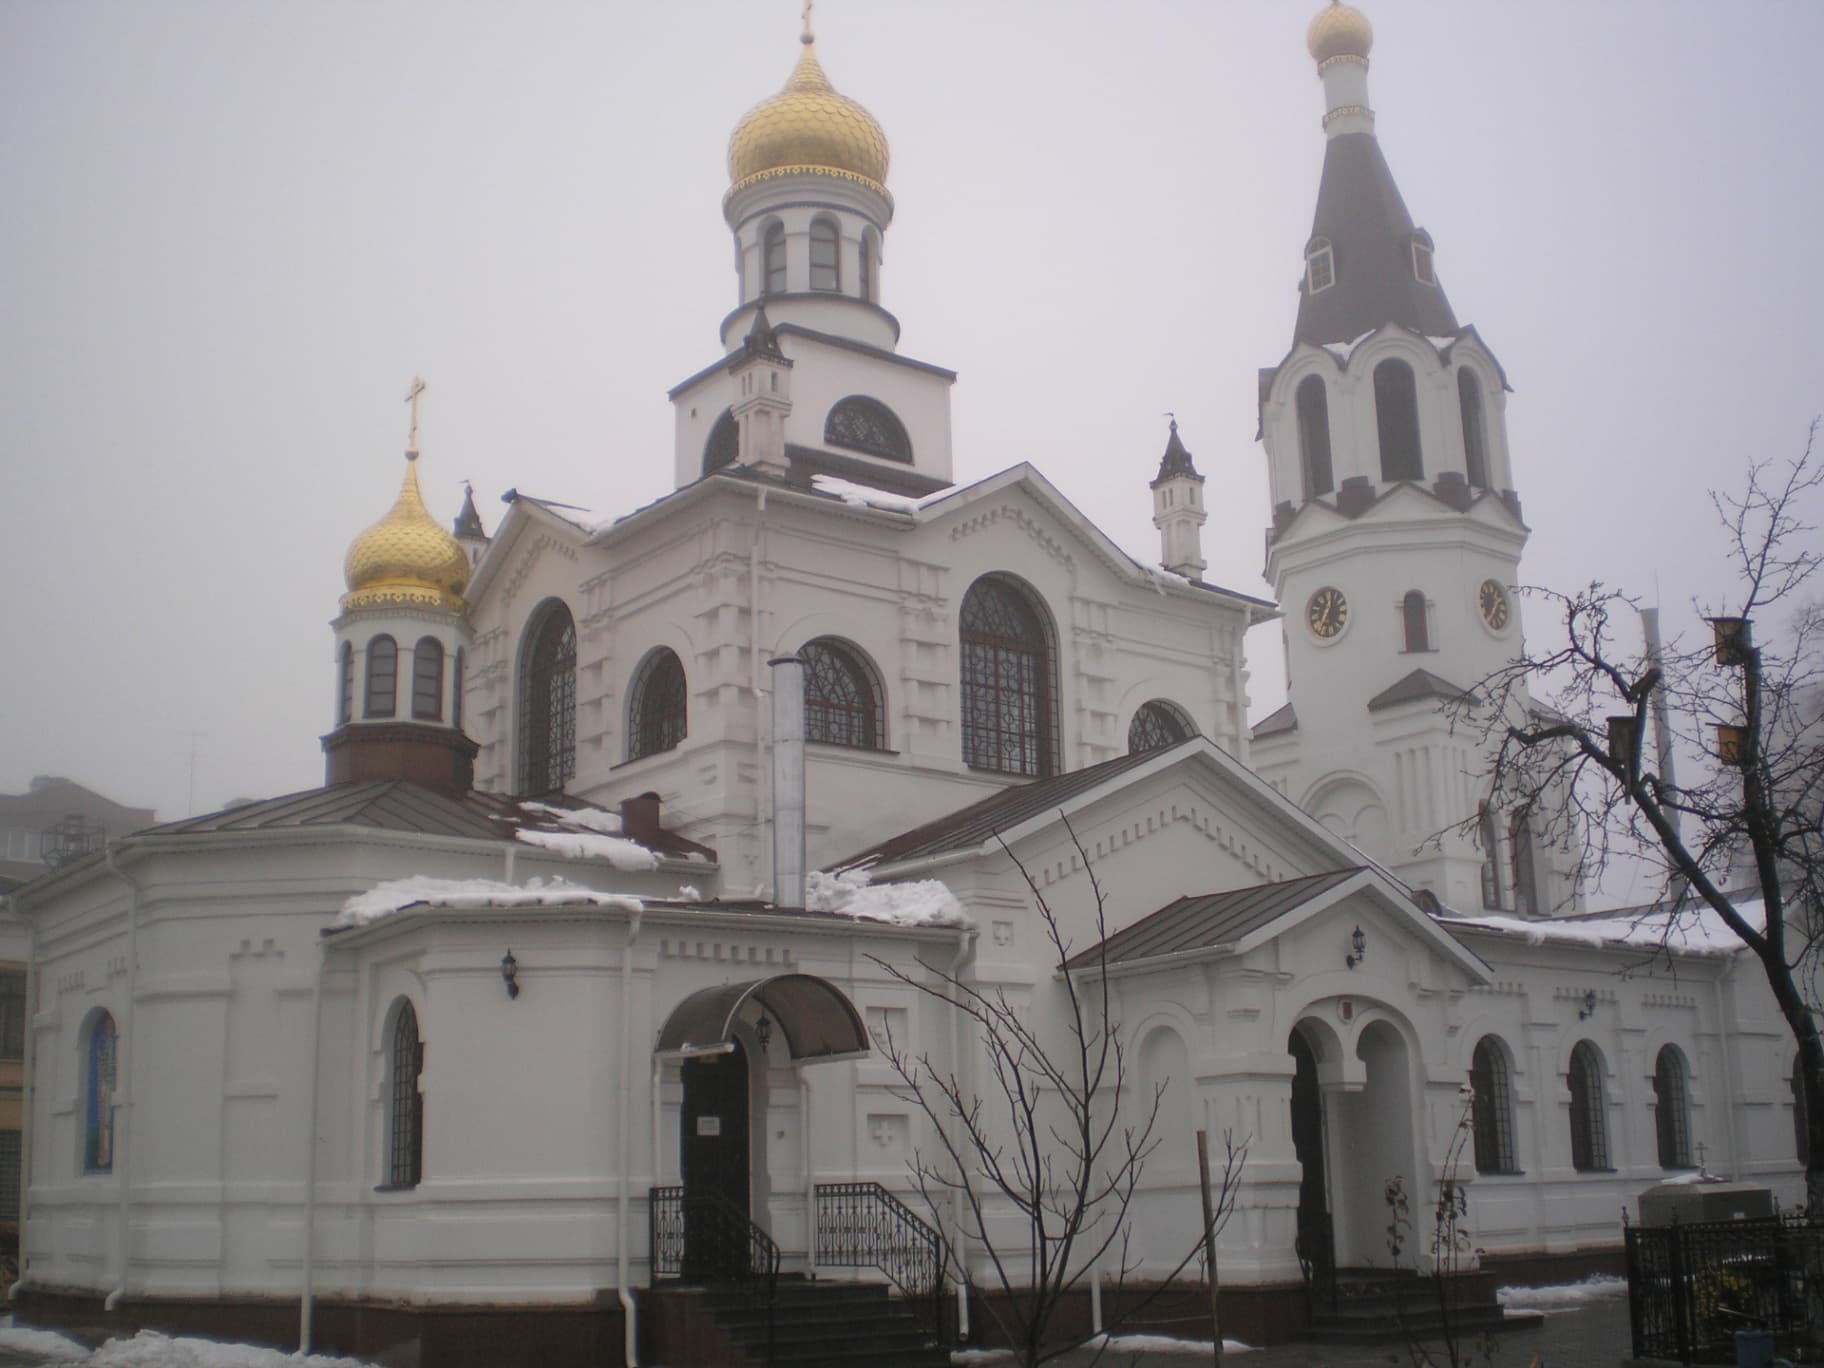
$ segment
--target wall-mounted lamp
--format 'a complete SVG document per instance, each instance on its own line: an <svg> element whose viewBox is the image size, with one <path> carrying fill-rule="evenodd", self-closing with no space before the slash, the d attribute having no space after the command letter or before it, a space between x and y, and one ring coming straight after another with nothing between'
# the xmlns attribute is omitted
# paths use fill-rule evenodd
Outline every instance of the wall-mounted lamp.
<svg viewBox="0 0 1824 1368"><path fill-rule="evenodd" d="M1351 939L1352 951L1346 955L1345 960L1347 967L1352 970L1360 964L1365 958L1366 937L1358 923L1352 934Z"/></svg>
<svg viewBox="0 0 1824 1368"><path fill-rule="evenodd" d="M500 962L500 971L510 999L516 999L521 991L517 981L518 963L509 948Z"/></svg>
<svg viewBox="0 0 1824 1368"><path fill-rule="evenodd" d="M1597 995L1594 989L1586 991L1583 1000L1583 1004L1579 1011L1579 1020L1586 1020L1593 1016L1597 1002Z"/></svg>
<svg viewBox="0 0 1824 1368"><path fill-rule="evenodd" d="M772 1022L763 1012L755 1026L755 1034L761 1048L764 1052L769 1046L773 1031Z"/></svg>

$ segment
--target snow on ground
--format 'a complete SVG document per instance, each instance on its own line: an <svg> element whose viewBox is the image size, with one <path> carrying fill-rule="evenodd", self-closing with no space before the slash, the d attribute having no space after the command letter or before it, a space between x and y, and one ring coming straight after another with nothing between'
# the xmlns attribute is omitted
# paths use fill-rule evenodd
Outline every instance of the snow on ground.
<svg viewBox="0 0 1824 1368"><path fill-rule="evenodd" d="M639 898L580 887L561 880L544 881L535 879L523 885L512 885L484 879L450 880L419 875L377 884L374 888L349 898L331 927L338 929L363 926L412 906L464 909L591 905L637 912L643 905Z"/></svg>
<svg viewBox="0 0 1824 1368"><path fill-rule="evenodd" d="M619 871L651 870L660 862L653 852L627 838L593 831L544 831L521 828L517 833L518 841L573 859L598 859L606 861Z"/></svg>
<svg viewBox="0 0 1824 1368"><path fill-rule="evenodd" d="M1206 1363L1212 1356L1212 1343L1208 1341L1179 1339L1164 1336L1131 1334L1094 1337L1082 1346L1084 1351L1103 1349L1115 1353L1143 1353L1155 1355L1178 1355L1195 1356ZM951 1352L952 1365L994 1365L1011 1363L1015 1357L1009 1349L965 1349ZM1240 1341L1224 1338L1224 1355L1250 1353L1254 1347Z"/></svg>
<svg viewBox="0 0 1824 1368"><path fill-rule="evenodd" d="M9 1325L0 1329L0 1351L11 1352L36 1356L47 1362L78 1362L88 1357L89 1351L79 1343L51 1331Z"/></svg>
<svg viewBox="0 0 1824 1368"><path fill-rule="evenodd" d="M865 871L851 870L833 875L813 870L807 877L806 902L807 910L829 912L856 919L883 922L903 926L960 927L970 924L964 907L941 881L930 880L872 885Z"/></svg>
<svg viewBox="0 0 1824 1368"><path fill-rule="evenodd" d="M193 1338L173 1338L146 1330L128 1339L113 1338L92 1352L72 1340L51 1332L20 1327L0 1329L0 1350L36 1356L47 1362L74 1363L89 1368L373 1368L360 1360L336 1356L290 1354L272 1349Z"/></svg>
<svg viewBox="0 0 1824 1368"><path fill-rule="evenodd" d="M1519 936L1532 944L1563 943L1596 947L1622 945L1651 950L1664 946L1675 952L1704 955L1729 955L1742 949L1742 943L1715 912L1704 904L1669 913L1662 908L1639 909L1611 914L1535 921L1511 916L1458 916L1450 913L1441 919L1445 925L1494 931ZM1743 899L1736 905L1746 921L1757 927L1763 925L1760 899Z"/></svg>
<svg viewBox="0 0 1824 1368"><path fill-rule="evenodd" d="M1504 1287L1497 1290L1497 1298L1505 1309L1552 1311L1576 1309L1595 1301L1626 1295L1627 1284L1624 1278L1597 1275L1577 1284L1536 1287Z"/></svg>

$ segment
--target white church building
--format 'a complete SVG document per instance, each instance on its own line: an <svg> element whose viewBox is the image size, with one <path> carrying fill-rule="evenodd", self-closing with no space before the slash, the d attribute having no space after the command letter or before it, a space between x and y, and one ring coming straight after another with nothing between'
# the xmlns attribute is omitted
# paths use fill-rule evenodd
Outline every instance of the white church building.
<svg viewBox="0 0 1824 1368"><path fill-rule="evenodd" d="M649 1294L674 1268L672 1211L714 1195L771 1239L788 1271L872 1278L819 1256L820 1214L835 1193L912 1195L908 1164L933 1138L882 1055L890 1038L991 1096L982 1044L955 1011L910 984L935 969L1026 1005L1036 1030L1056 1034L1065 996L1036 895L1057 912L1081 976L1104 962L1131 1076L1116 1109L1159 1095L1158 1138L1131 1215L1135 1278L1164 1276L1199 1238L1196 1129L1250 1138L1237 1209L1220 1240L1227 1327L1247 1338L1298 1332L1312 1270L1386 1264L1384 1182L1434 1191L1474 1081L1468 1220L1485 1265L1514 1278L1614 1259L1624 1211L1647 1186L1699 1168L1797 1196L1791 1043L1751 960L1699 926L1661 947L1653 927L1582 913L1569 854L1540 841L1523 816L1482 810L1477 748L1441 707L1518 652L1525 453L1509 451L1503 368L1445 297L1429 236L1410 221L1373 128L1367 19L1334 3L1311 24L1328 143L1289 352L1260 373L1260 437L1271 476L1270 601L1203 581L1204 481L1174 423L1152 481L1159 563L1129 556L1031 464L955 484L948 369L900 354L882 248L894 214L882 128L828 80L807 32L788 81L734 130L724 208L739 276L709 364L675 386L674 492L604 524L519 496L490 536L470 502L448 533L419 497L415 430L397 504L350 545L335 643L324 787L145 830L30 883L11 899L33 936L20 1310L27 1319L169 1326L322 1344L403 1365L629 1363L671 1331ZM1250 730L1244 634L1282 618L1291 701ZM970 1269L1012 1230L919 1207ZM1082 844L1109 901L1101 952Z"/></svg>

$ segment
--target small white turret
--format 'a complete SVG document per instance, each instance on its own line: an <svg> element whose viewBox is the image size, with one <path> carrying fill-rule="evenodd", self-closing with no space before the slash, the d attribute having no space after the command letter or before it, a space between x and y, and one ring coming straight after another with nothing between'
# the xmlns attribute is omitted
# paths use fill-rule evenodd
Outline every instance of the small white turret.
<svg viewBox="0 0 1824 1368"><path fill-rule="evenodd" d="M1207 563L1201 553L1201 527L1207 518L1201 495L1204 478L1195 469L1191 455L1182 444L1175 419L1170 424L1168 441L1157 476L1151 483L1154 497L1154 524L1162 534L1162 564L1165 569L1193 580L1200 580Z"/></svg>
<svg viewBox="0 0 1824 1368"><path fill-rule="evenodd" d="M783 477L789 469L785 448L785 421L791 410L790 377L793 362L782 353L765 309L760 307L741 350L732 357L728 367L738 386L732 413L738 432L736 463L753 467Z"/></svg>

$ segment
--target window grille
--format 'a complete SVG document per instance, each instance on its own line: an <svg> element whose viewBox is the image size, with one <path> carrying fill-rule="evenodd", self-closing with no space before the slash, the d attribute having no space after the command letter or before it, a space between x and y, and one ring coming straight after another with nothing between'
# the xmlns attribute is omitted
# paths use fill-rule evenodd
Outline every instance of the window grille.
<svg viewBox="0 0 1824 1368"><path fill-rule="evenodd" d="M560 789L575 773L576 633L572 615L562 603L552 602L535 621L528 649L524 653L521 686L521 792L529 794L549 793Z"/></svg>
<svg viewBox="0 0 1824 1368"><path fill-rule="evenodd" d="M1600 1057L1590 1042L1582 1041L1573 1049L1570 1062L1569 1081L1571 1095L1570 1122L1573 1167L1579 1171L1609 1171L1610 1166Z"/></svg>
<svg viewBox="0 0 1824 1368"><path fill-rule="evenodd" d="M1689 1099L1687 1069L1682 1053L1675 1046L1667 1045L1658 1052L1653 1080L1656 1106L1655 1113L1659 1163L1663 1169L1687 1169L1692 1167L1689 1133Z"/></svg>
<svg viewBox="0 0 1824 1368"><path fill-rule="evenodd" d="M1513 1125L1511 1076L1506 1050L1493 1036L1483 1038L1475 1048L1470 1076L1472 1091L1472 1118L1475 1167L1481 1174L1518 1173Z"/></svg>
<svg viewBox="0 0 1824 1368"><path fill-rule="evenodd" d="M1461 419L1465 449L1467 480L1474 488L1488 488L1490 484L1485 423L1481 387L1476 375L1466 367L1458 370L1458 383Z"/></svg>
<svg viewBox="0 0 1824 1368"><path fill-rule="evenodd" d="M1296 405L1299 436L1303 493L1305 500L1332 491L1334 487L1326 386L1322 377L1312 375L1301 382L1296 392Z"/></svg>
<svg viewBox="0 0 1824 1368"><path fill-rule="evenodd" d="M1176 744L1196 734L1196 728L1184 713L1172 704L1159 699L1145 703L1137 710L1128 730L1127 750L1131 755Z"/></svg>
<svg viewBox="0 0 1824 1368"><path fill-rule="evenodd" d="M831 409L826 420L825 443L901 462L912 463L913 453L909 437L903 425L890 408L876 400L865 396L857 395L842 399Z"/></svg>
<svg viewBox="0 0 1824 1368"><path fill-rule="evenodd" d="M392 636L383 634L372 638L367 648L364 716L370 718L387 718L396 715L397 646Z"/></svg>
<svg viewBox="0 0 1824 1368"><path fill-rule="evenodd" d="M862 749L879 749L883 746L882 705L881 691L874 673L852 648L830 638L821 638L806 644L799 653L805 664L805 730L806 740Z"/></svg>
<svg viewBox="0 0 1824 1368"><path fill-rule="evenodd" d="M415 647L413 669L413 718L423 720L441 720L444 655L443 645L434 637L427 636L420 639Z"/></svg>
<svg viewBox="0 0 1824 1368"><path fill-rule="evenodd" d="M707 475L714 470L735 464L739 454L739 427L731 409L725 409L713 426L706 442L703 460L703 473Z"/></svg>
<svg viewBox="0 0 1824 1368"><path fill-rule="evenodd" d="M423 1049L413 1006L407 1001L400 1004L394 1024L390 1059L391 1085L387 1186L414 1187L422 1178L423 1102L420 1084L423 1062Z"/></svg>
<svg viewBox="0 0 1824 1368"><path fill-rule="evenodd" d="M1309 294L1314 294L1332 285L1335 281L1333 248L1328 239L1319 237L1313 240L1307 248L1307 289Z"/></svg>
<svg viewBox="0 0 1824 1368"><path fill-rule="evenodd" d="M1380 363L1373 372L1382 479L1386 481L1416 481L1424 478L1415 378L1411 367L1403 360L1389 359Z"/></svg>
<svg viewBox="0 0 1824 1368"><path fill-rule="evenodd" d="M677 655L668 649L662 647L649 655L640 667L630 690L629 739L628 759L632 760L675 748L687 736L688 698L684 669Z"/></svg>
<svg viewBox="0 0 1824 1368"><path fill-rule="evenodd" d="M1046 777L1057 771L1057 718L1054 651L1051 634L1027 595L1006 580L991 576L976 580L964 598L960 621L962 733L965 763L975 768L1030 777Z"/></svg>

